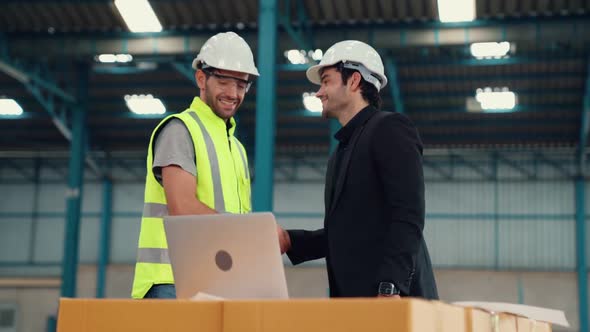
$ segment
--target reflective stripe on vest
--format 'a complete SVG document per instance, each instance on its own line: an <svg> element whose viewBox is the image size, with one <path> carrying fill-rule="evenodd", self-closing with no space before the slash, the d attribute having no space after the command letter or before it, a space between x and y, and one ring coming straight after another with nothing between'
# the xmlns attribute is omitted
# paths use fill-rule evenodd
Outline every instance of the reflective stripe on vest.
<svg viewBox="0 0 590 332"><path fill-rule="evenodd" d="M234 137L233 138L234 142L239 151L243 164L246 179L250 179L249 170L248 166L247 165L247 161L242 148L238 140Z"/></svg>
<svg viewBox="0 0 590 332"><path fill-rule="evenodd" d="M143 213L142 217L145 218L161 218L168 215L168 209L166 204L156 203L144 203Z"/></svg>
<svg viewBox="0 0 590 332"><path fill-rule="evenodd" d="M220 174L219 165L217 154L214 144L209 134L204 125L195 112L190 112L191 117L196 121L200 128L203 136L207 151L209 159L211 172L212 176L214 197L214 209L219 213L224 213L226 212L223 192Z"/></svg>
<svg viewBox="0 0 590 332"><path fill-rule="evenodd" d="M168 249L162 248L139 248L137 256L137 263L153 263L166 264L170 264L170 260L168 254Z"/></svg>
<svg viewBox="0 0 590 332"><path fill-rule="evenodd" d="M137 263L152 263L171 264L168 256L168 250L163 248L138 248L137 259ZM143 218L161 218L168 215L168 209L166 204L156 203L145 203L143 211Z"/></svg>

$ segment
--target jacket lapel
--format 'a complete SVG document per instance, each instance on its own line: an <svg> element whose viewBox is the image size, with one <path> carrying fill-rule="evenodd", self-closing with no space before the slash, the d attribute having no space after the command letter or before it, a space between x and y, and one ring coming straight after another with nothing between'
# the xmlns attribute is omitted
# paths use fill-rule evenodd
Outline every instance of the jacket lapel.
<svg viewBox="0 0 590 332"><path fill-rule="evenodd" d="M334 197L330 197L329 213L333 213L332 212L338 203L338 199L346 182L346 177L348 174L348 167L358 140L362 133L365 128L365 126L377 112L373 112L361 126L355 130L346 148L343 153L342 158L339 165L338 174L334 174L334 169L330 170L331 176L337 176L336 181L336 190L334 190ZM334 157L330 158L330 163L328 166L328 168L333 161Z"/></svg>
<svg viewBox="0 0 590 332"><path fill-rule="evenodd" d="M351 138L349 143L343 152L342 159L339 166L339 170L331 170L333 176L337 176L336 183L336 187L334 193L334 197L331 198L330 206L329 211L331 213L335 207L342 191L345 182L349 164L355 147L359 137L360 137L365 125L364 123L361 127L356 130ZM334 171L337 171L338 174L334 174Z"/></svg>
<svg viewBox="0 0 590 332"><path fill-rule="evenodd" d="M334 171L334 164L336 152L335 150L330 157L328 162L325 180L324 204L325 206L325 215L329 212L331 205L332 201L333 181L333 177L335 176Z"/></svg>

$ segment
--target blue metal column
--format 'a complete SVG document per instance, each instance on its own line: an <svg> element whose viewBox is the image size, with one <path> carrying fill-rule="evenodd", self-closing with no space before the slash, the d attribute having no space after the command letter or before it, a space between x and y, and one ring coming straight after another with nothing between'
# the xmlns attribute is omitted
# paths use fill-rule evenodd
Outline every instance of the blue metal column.
<svg viewBox="0 0 590 332"><path fill-rule="evenodd" d="M330 151L330 155L332 154L338 145L338 140L335 139L334 136L342 126L341 125L336 119L330 119Z"/></svg>
<svg viewBox="0 0 590 332"><path fill-rule="evenodd" d="M39 220L39 207L40 185L41 159L37 157L34 161L34 185L33 202L31 220L31 224L29 248L29 255L28 260L29 264L34 264L35 262L36 241L38 224Z"/></svg>
<svg viewBox="0 0 590 332"><path fill-rule="evenodd" d="M273 211L273 191L275 123L276 68L277 26L277 13L278 9L276 0L260 0L258 39L258 54L257 61L260 77L257 81L256 108L255 164L255 181L253 191L253 211Z"/></svg>
<svg viewBox="0 0 590 332"><path fill-rule="evenodd" d="M83 189L83 178L85 154L86 114L86 105L88 81L88 67L82 65L78 67L78 103L72 113L72 137L70 145L70 158L69 163L68 186L66 194L66 216L65 239L62 269L61 297L76 297L76 287L77 271L79 252L79 239L81 216L81 205Z"/></svg>
<svg viewBox="0 0 590 332"><path fill-rule="evenodd" d="M583 175L585 171L585 165L586 159L585 150L588 139L590 127L590 56L587 61L587 76L586 80L585 93L583 104L583 108L581 113L580 128L578 149L577 153L578 169L578 173Z"/></svg>
<svg viewBox="0 0 590 332"><path fill-rule="evenodd" d="M99 259L97 271L97 283L96 298L104 298L105 296L106 271L110 258L109 252L110 247L112 216L112 181L108 178L103 179L103 202L101 224L100 244L99 251Z"/></svg>
<svg viewBox="0 0 590 332"><path fill-rule="evenodd" d="M499 178L498 174L499 162L498 155L495 151L492 155L492 167L494 186L494 268L496 271L499 270L500 264L500 235L499 212Z"/></svg>
<svg viewBox="0 0 590 332"><path fill-rule="evenodd" d="M388 83L394 104L396 112L401 113L405 113L399 82L398 74L397 72L397 68L391 56L387 54L384 58L384 63L388 78Z"/></svg>
<svg viewBox="0 0 590 332"><path fill-rule="evenodd" d="M56 332L57 322L56 316L54 316L52 315L47 318L46 332Z"/></svg>
<svg viewBox="0 0 590 332"><path fill-rule="evenodd" d="M577 263L578 289L579 309L580 331L588 331L588 293L587 284L588 280L587 275L586 252L586 241L585 243L586 233L585 206L585 182L584 177L578 176L575 180L576 232L576 251Z"/></svg>
<svg viewBox="0 0 590 332"><path fill-rule="evenodd" d="M577 153L576 157L578 166L577 175L575 179L576 235L576 250L577 264L578 288L580 331L587 332L589 327L588 316L588 291L587 286L588 278L587 274L586 247L585 192L585 167L586 155L585 151L588 138L590 105L590 57L587 63L587 77L585 94L583 107L581 115L579 140Z"/></svg>

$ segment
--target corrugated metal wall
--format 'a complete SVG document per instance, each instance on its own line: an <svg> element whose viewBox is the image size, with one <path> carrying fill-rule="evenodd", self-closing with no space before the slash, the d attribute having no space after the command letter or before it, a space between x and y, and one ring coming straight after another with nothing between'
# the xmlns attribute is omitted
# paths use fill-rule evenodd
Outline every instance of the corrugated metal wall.
<svg viewBox="0 0 590 332"><path fill-rule="evenodd" d="M575 223L574 187L572 181L560 180L542 180L555 176L557 171L545 166L538 169L537 180L522 180L523 171L515 169L513 165L498 165L498 180L478 181L439 181L427 183L427 226L425 234L431 249L433 260L439 267L477 267L494 269L571 270L575 268L575 239L574 235ZM465 179L473 176L473 172L459 167L454 169L454 176Z"/></svg>
<svg viewBox="0 0 590 332"><path fill-rule="evenodd" d="M522 180L521 172L508 165L499 165L500 180L477 180L472 169L455 167L453 171L455 177L463 180L441 181L427 169L426 199L427 203L427 219L425 233L434 263L438 268L469 268L547 270L573 270L575 266L574 208L574 189L572 180ZM64 236L65 184L41 183L37 187L33 184L0 184L0 190L3 194L0 203L0 275L13 274L23 272L34 275L58 274L62 255ZM134 263L140 216L143 201L143 184L114 184L114 198L111 252L111 263ZM287 228L319 229L323 222L323 185L319 183L276 183L275 188L275 211L281 224ZM84 264L97 262L102 186L96 183L86 183L83 199L83 216L80 245L80 259ZM586 207L590 206L590 195L586 196ZM590 191L590 183L585 187Z"/></svg>

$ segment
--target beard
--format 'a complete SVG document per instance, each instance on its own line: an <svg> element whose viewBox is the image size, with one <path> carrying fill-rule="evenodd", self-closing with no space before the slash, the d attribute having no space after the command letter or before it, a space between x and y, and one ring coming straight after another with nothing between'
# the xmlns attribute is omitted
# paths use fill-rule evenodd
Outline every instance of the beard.
<svg viewBox="0 0 590 332"><path fill-rule="evenodd" d="M216 95L213 94L213 89L205 89L204 101L212 110L217 116L225 120L228 120L235 115L239 106L241 105L242 99L238 97L239 98L231 98L224 96L224 93L220 93ZM222 101L231 101L235 104L231 105Z"/></svg>

